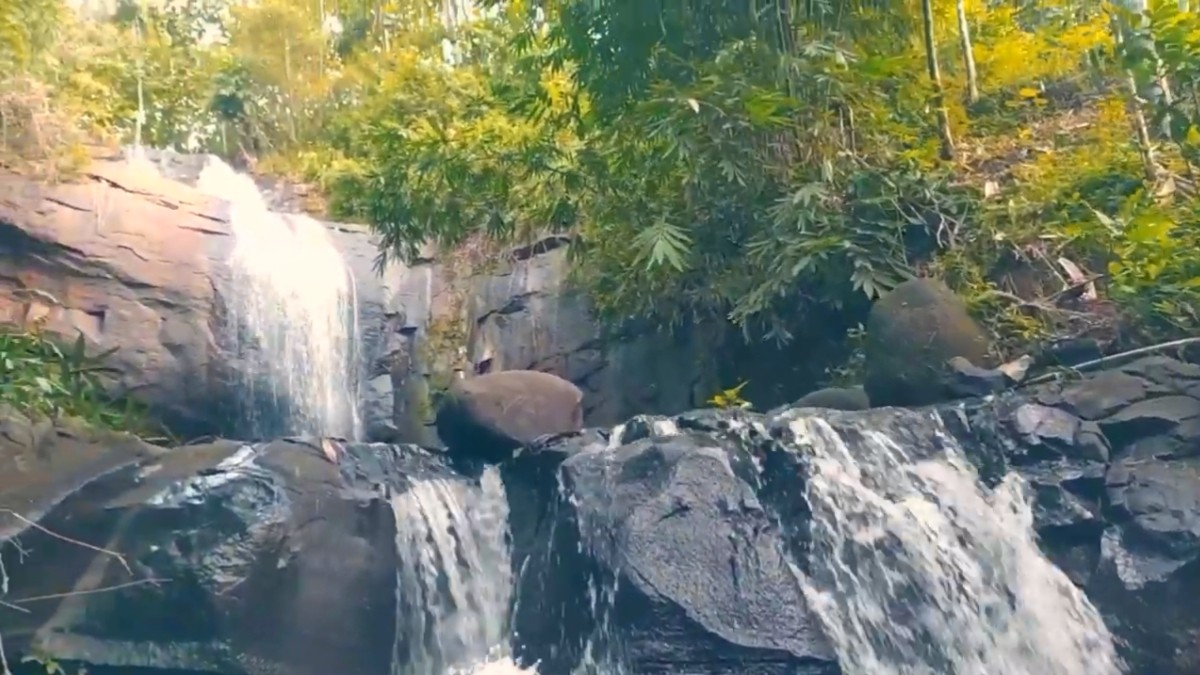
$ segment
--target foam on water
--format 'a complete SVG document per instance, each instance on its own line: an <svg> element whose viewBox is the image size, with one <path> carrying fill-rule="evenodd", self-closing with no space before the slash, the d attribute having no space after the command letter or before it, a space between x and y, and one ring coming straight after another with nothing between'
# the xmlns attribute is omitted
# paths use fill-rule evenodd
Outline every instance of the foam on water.
<svg viewBox="0 0 1200 675"><path fill-rule="evenodd" d="M812 513L810 573L802 576L807 599L824 624L846 672L874 675L1119 675L1122 669L1108 629L1085 595L1039 551L1024 482L1013 473L992 490L985 487L951 436L940 432L940 421L913 413L913 425L938 425L935 435L943 451L922 460L883 433L864 428L842 435L820 417L801 418L791 425L810 470L806 490Z"/></svg>
<svg viewBox="0 0 1200 675"><path fill-rule="evenodd" d="M396 653L393 663L393 675L498 675L535 672L519 670L507 656L508 612L513 583L510 567L507 524L508 509L504 488L497 469L489 468L482 475L478 487L458 479L430 479L420 481L392 499L397 526L398 580Z"/></svg>

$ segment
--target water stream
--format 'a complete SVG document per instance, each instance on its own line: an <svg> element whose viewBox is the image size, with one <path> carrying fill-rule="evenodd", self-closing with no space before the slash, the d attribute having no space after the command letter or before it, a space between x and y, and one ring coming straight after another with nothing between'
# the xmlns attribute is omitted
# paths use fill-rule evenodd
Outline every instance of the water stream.
<svg viewBox="0 0 1200 675"><path fill-rule="evenodd" d="M497 469L491 468L484 472L477 487L463 481L440 479L422 480L392 500L397 526L396 542L400 563L397 573L397 620L398 632L392 675L502 675L535 672L518 669L507 655L509 603L513 586L510 569L506 495Z"/></svg>
<svg viewBox="0 0 1200 675"><path fill-rule="evenodd" d="M255 437L290 435L331 436L357 440L360 436L357 347L359 334L355 281L325 226L306 215L273 213L253 180L216 158L210 158L199 178L198 188L229 203L231 226L235 239L231 260L233 279L227 298L231 344L239 363L237 390L244 399L237 408L245 416L243 433Z"/></svg>
<svg viewBox="0 0 1200 675"><path fill-rule="evenodd" d="M812 513L810 574L802 579L807 600L821 619L848 674L865 675L1119 675L1122 671L1108 629L1085 595L1038 550L1030 503L1022 479L1012 473L993 489L985 488L953 438L940 432L932 415L898 412L911 427L931 431L942 451L924 458L883 433L865 427L842 434L818 417L801 418L792 424L800 450L811 464L806 492Z"/></svg>

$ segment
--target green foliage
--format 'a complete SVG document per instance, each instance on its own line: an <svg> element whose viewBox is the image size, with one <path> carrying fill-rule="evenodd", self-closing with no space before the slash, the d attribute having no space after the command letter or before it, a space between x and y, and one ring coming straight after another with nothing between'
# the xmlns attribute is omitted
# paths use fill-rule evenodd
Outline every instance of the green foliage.
<svg viewBox="0 0 1200 675"><path fill-rule="evenodd" d="M525 242L548 231L571 234L575 278L611 323L642 319L673 327L700 319L728 321L751 338L847 339L822 333L812 318L837 313L853 326L873 299L911 274L942 274L1009 345L1068 329L1067 321L1029 305L1062 288L1054 262L1063 257L1098 275L1102 293L1137 330L1152 334L1196 330L1194 166L1200 161L1200 18L1170 2L1155 2L1142 18L1090 0L962 1L979 77L979 100L969 100L955 0L930 0L936 50L926 54L920 3L873 0L635 3L618 0L488 0L488 12L461 16L459 3L439 0L271 0L229 7L216 0L156 11L128 1L111 21L63 21L57 0L18 0L0 12L0 60L38 88L25 112L47 105L68 109L81 128L106 130L127 139L139 129L145 142L221 153L311 180L322 188L335 215L369 221L380 235L383 257L414 258L429 240L451 250L478 242ZM960 152L954 162L940 160L939 99ZM1030 292L1004 280L1034 267L1054 283ZM1151 148L1132 132L1143 110L1152 126ZM924 75L928 57L941 64L941 91ZM1125 88L1131 76L1142 99L1132 100ZM1123 28L1117 45L1112 11Z"/></svg>
<svg viewBox="0 0 1200 675"><path fill-rule="evenodd" d="M117 348L98 354L88 354L83 335L79 336L70 346L63 346L36 323L30 327L0 326L0 404L7 404L24 413L43 418L78 417L98 426L119 430L149 430L142 410L130 401L124 403L114 402L104 389L100 376L108 370L104 364Z"/></svg>
<svg viewBox="0 0 1200 675"><path fill-rule="evenodd" d="M708 404L714 407L722 409L748 409L752 405L741 396L741 392L749 382L743 381L733 387L720 391L715 394L708 400Z"/></svg>

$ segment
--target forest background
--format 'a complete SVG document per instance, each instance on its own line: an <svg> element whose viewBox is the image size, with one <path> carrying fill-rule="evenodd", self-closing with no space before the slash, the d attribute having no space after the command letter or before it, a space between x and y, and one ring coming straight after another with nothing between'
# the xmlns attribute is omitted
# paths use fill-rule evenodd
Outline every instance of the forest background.
<svg viewBox="0 0 1200 675"><path fill-rule="evenodd" d="M1197 333L1200 328L1200 203L1196 198L1196 167L1200 159L1200 2L1174 0L1129 7L1090 0L540 0L490 0L480 7L453 0L122 0L112 7L69 6L61 0L9 0L0 6L0 166L68 181L96 145L136 144L220 155L258 172L313 184L313 212L369 223L382 235L383 256L411 257L426 240L484 259L551 231L571 235L574 278L609 325L645 322L668 329L712 320L739 330L749 342L813 340L815 334L847 346L830 379L854 379L863 317L870 300L913 275L945 278L1008 349L1101 326L1129 345ZM1066 289L1092 299L1084 313L1051 302ZM36 394L46 373L30 370L28 388ZM33 333L16 351L42 349Z"/></svg>

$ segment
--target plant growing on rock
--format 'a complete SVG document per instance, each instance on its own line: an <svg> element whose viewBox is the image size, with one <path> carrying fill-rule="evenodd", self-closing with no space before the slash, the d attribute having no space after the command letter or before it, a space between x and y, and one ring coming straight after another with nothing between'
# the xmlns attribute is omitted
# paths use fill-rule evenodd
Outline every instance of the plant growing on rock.
<svg viewBox="0 0 1200 675"><path fill-rule="evenodd" d="M43 330L44 320L35 320L24 326L8 325L0 326L0 405L8 404L22 413L43 417L74 416L103 427L119 430L149 430L143 412L130 400L115 402L105 390L100 375L107 370L104 363L118 348L90 355L82 333L69 347L61 344L56 337Z"/></svg>

